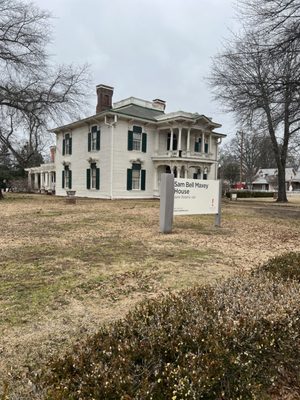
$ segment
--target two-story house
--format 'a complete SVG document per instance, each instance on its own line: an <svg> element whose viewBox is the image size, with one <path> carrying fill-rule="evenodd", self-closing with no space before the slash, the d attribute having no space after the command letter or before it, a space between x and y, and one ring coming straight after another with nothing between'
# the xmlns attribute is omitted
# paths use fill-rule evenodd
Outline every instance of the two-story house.
<svg viewBox="0 0 300 400"><path fill-rule="evenodd" d="M180 111L165 114L165 102L157 98L151 102L132 97L112 104L113 88L105 85L98 85L96 114L84 119L53 129L56 136L56 151L55 160L56 182L56 194L64 197L69 189L76 190L76 196L85 197L113 199L120 198L151 198L159 196L160 177L162 173L172 173L177 177L201 179L217 179L218 163L218 146L225 135L214 131L220 124L213 122L211 118L199 114ZM36 178L32 182L39 182Z"/></svg>

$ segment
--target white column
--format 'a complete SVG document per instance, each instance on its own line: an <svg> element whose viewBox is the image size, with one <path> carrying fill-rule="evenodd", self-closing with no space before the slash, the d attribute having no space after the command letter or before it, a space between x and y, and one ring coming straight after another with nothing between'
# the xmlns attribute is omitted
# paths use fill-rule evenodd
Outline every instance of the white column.
<svg viewBox="0 0 300 400"><path fill-rule="evenodd" d="M156 166L154 166L154 191L157 191L158 189L158 167Z"/></svg>
<svg viewBox="0 0 300 400"><path fill-rule="evenodd" d="M38 173L34 173L34 189L38 190L39 189L38 184Z"/></svg>
<svg viewBox="0 0 300 400"><path fill-rule="evenodd" d="M44 185L44 174L45 173L41 172L40 177L40 187L41 185L40 189L42 189Z"/></svg>
<svg viewBox="0 0 300 400"><path fill-rule="evenodd" d="M210 132L209 137L209 146L208 153L212 153L212 135Z"/></svg>
<svg viewBox="0 0 300 400"><path fill-rule="evenodd" d="M158 129L156 133L155 144L155 153L157 156L159 149L159 138L160 136L159 131Z"/></svg>
<svg viewBox="0 0 300 400"><path fill-rule="evenodd" d="M187 137L187 147L186 145L187 152L190 152L190 134L191 128L188 128Z"/></svg>
<svg viewBox="0 0 300 400"><path fill-rule="evenodd" d="M171 132L170 145L170 151L173 151L173 128L171 128Z"/></svg>
<svg viewBox="0 0 300 400"><path fill-rule="evenodd" d="M203 131L202 132L201 147L201 153L204 153L205 147L204 148L205 142L205 135Z"/></svg>
<svg viewBox="0 0 300 400"><path fill-rule="evenodd" d="M28 175L28 190L31 190L32 188L32 182L31 173L29 170Z"/></svg>
<svg viewBox="0 0 300 400"><path fill-rule="evenodd" d="M179 129L178 146L178 151L181 150L182 150L181 147L182 130L182 129L181 127L177 128Z"/></svg>
<svg viewBox="0 0 300 400"><path fill-rule="evenodd" d="M187 179L188 177L188 167L187 166L183 167L185 168L184 173L184 178Z"/></svg>

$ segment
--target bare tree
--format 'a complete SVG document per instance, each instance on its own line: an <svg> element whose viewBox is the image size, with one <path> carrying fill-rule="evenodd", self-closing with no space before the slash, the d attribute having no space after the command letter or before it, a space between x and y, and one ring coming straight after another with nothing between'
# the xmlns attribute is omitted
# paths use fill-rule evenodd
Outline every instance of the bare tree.
<svg viewBox="0 0 300 400"><path fill-rule="evenodd" d="M274 153L272 149L270 137L265 134L260 132L243 130L244 131L238 131L234 137L221 149L221 156L224 178L230 180L231 184L235 183L239 180L242 182L246 182L250 187L259 168L271 168L276 167L276 162L274 157ZM235 181L231 181L233 177Z"/></svg>
<svg viewBox="0 0 300 400"><path fill-rule="evenodd" d="M241 125L258 129L264 128L269 133L278 171L278 202L287 202L285 179L285 170L289 143L292 137L296 135L300 128L300 107L299 86L300 78L299 51L298 40L289 47L289 51L277 54L265 49L260 36L254 32L246 32L242 37L236 37L231 44L228 44L223 53L215 57L212 69L211 84L216 94L216 98L222 102L227 110L233 112Z"/></svg>
<svg viewBox="0 0 300 400"><path fill-rule="evenodd" d="M21 166L25 167L27 160L22 158L21 148L27 143L33 154L40 150L48 126L51 121L60 122L68 115L77 117L85 103L86 91L88 84L88 71L87 66L78 67L62 65L58 67L53 66L45 49L50 39L50 32L49 13L41 10L24 0L0 0L0 143L4 144L18 161Z"/></svg>
<svg viewBox="0 0 300 400"><path fill-rule="evenodd" d="M240 0L237 6L240 12L253 27L266 39L265 44L266 46L275 48L279 51L286 51L291 44L300 38L300 0Z"/></svg>

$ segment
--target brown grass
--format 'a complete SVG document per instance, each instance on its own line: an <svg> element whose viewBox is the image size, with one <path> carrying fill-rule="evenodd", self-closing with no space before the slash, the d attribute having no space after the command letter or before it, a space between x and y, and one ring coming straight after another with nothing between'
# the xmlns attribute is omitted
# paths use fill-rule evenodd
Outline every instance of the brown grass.
<svg viewBox="0 0 300 400"><path fill-rule="evenodd" d="M67 205L64 199L47 196L6 194L5 200L0 202L0 214L2 229L0 240L0 377L0 390L8 382L10 398L30 398L30 383L27 379L28 370L39 368L52 353L66 349L70 344L87 334L97 331L99 325L123 316L139 300L165 292L186 288L205 282L211 282L231 274L237 270L255 267L269 258L287 251L294 251L299 249L300 230L299 226L300 212L299 204L283 206L261 202L249 203L240 201L223 203L222 228L214 228L214 216L199 216L175 217L173 234L165 235L159 234L159 201L117 201L77 200L77 205Z"/></svg>

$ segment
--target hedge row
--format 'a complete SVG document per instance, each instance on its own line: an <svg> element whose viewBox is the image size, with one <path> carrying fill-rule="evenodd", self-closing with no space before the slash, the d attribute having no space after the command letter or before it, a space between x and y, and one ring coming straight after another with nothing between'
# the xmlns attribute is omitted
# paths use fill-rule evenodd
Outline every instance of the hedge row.
<svg viewBox="0 0 300 400"><path fill-rule="evenodd" d="M230 198L232 194L237 194L237 198L273 198L275 194L275 192L267 192L255 191L241 190L238 190L234 191L226 192L226 197L229 198Z"/></svg>
<svg viewBox="0 0 300 400"><path fill-rule="evenodd" d="M282 279L276 269L289 268L290 262L294 265L291 270L299 269L300 254L294 254L275 260L266 265L260 273L236 276L222 283L195 289L142 303L124 319L107 328L102 327L99 333L78 344L67 354L51 361L38 380L38 386L48 400L85 399L155 400L204 399L209 400L268 399L271 392L281 387L300 387L300 312L299 308L300 288L299 280ZM299 276L299 272L292 272L290 277Z"/></svg>

